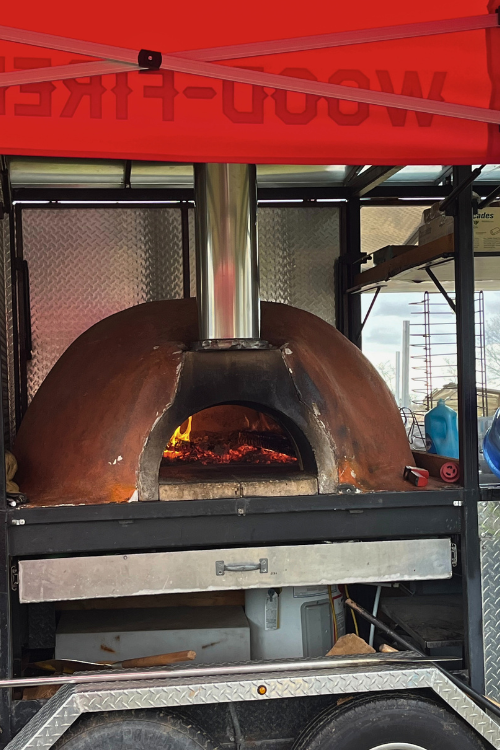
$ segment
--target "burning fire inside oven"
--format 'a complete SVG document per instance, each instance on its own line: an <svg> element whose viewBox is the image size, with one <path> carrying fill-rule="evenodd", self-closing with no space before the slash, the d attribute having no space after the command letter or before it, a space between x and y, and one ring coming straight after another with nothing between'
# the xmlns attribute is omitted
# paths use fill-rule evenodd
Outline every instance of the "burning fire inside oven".
<svg viewBox="0 0 500 750"><path fill-rule="evenodd" d="M289 465L298 467L298 460L293 443L279 424L269 416L250 408L234 405L211 407L192 416L175 430L163 454L163 465L199 464L204 466L217 465Z"/></svg>

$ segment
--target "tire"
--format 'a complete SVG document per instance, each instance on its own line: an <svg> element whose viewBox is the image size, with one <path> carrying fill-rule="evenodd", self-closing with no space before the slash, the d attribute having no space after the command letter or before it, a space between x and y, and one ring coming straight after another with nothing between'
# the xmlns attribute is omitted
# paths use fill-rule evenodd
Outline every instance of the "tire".
<svg viewBox="0 0 500 750"><path fill-rule="evenodd" d="M56 744L53 750L215 750L215 745L201 729L175 715L159 711L127 711L99 714L85 717L66 732Z"/></svg>
<svg viewBox="0 0 500 750"><path fill-rule="evenodd" d="M452 712L431 700L415 695L398 696L384 694L355 699L325 712L315 719L296 740L293 750L486 750L486 745L467 724Z"/></svg>

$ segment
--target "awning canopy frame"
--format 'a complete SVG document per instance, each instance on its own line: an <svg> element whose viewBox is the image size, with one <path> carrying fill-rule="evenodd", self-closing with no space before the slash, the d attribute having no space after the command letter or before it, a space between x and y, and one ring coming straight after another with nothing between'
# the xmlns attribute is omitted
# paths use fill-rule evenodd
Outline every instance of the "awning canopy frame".
<svg viewBox="0 0 500 750"><path fill-rule="evenodd" d="M152 53L160 62L152 67L156 70L166 70L263 87L355 102L495 124L500 124L500 111L492 109L426 99L281 75L217 64L213 62L255 56L284 53L400 39L494 28L499 26L499 13L493 13L446 20L416 23L271 41L212 48L165 54ZM134 71L145 69L139 63L139 51L9 27L0 25L0 40L47 48L104 59L95 61L10 72L0 74L0 87Z"/></svg>

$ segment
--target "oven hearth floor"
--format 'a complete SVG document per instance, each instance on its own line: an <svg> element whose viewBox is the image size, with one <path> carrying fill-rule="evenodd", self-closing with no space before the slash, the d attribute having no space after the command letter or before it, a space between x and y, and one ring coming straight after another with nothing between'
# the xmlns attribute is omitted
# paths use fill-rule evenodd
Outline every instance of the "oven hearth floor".
<svg viewBox="0 0 500 750"><path fill-rule="evenodd" d="M201 465L162 465L160 469L159 482L159 499L165 501L194 500L243 497L309 496L318 494L317 476L299 471L295 471L288 466L262 467L239 465L230 466L226 465L205 466Z"/></svg>

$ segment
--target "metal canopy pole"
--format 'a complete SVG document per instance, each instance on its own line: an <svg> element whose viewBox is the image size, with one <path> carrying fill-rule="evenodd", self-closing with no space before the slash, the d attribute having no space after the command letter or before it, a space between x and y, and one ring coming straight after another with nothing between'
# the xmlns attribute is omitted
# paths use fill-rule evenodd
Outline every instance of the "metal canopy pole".
<svg viewBox="0 0 500 750"><path fill-rule="evenodd" d="M10 561L8 545L8 530L5 468L5 436L4 399L0 397L0 545L0 680L13 678L12 661L10 586ZM1 690L0 695L0 747L4 747L10 740L11 736L12 694L11 690ZM0 205L7 202L5 193L8 189L8 181L6 180L0 187ZM0 232L2 232L2 220L13 222L12 206L9 205L10 211L9 218L0 218ZM0 394L3 394L6 384L0 371ZM6 279L6 283L10 283L10 279ZM9 253L7 247L4 252Z"/></svg>
<svg viewBox="0 0 500 750"><path fill-rule="evenodd" d="M0 680L13 679L13 665L11 632L10 569L10 560L8 548L8 523L6 511L5 474L4 455L5 451L4 440L3 428L0 432L0 454L3 458L0 462L0 507L3 512L0 515ZM11 690L0 690L0 748L4 747L11 740L12 695ZM0 417L3 425L3 419L1 415L3 409L0 399Z"/></svg>
<svg viewBox="0 0 500 750"><path fill-rule="evenodd" d="M472 186L468 185L456 198L454 209L454 231L458 382L458 411L461 473L464 492L462 538L462 552L465 636L465 649L471 687L484 694L484 671L480 549L477 504L480 498L478 467L477 402L475 353L474 263ZM471 166L455 166L453 170L453 182L455 187L467 180L471 173Z"/></svg>
<svg viewBox="0 0 500 750"><path fill-rule="evenodd" d="M341 255L336 266L336 327L351 341L361 349L361 332L362 328L361 313L361 295L346 292L354 283L354 278L359 269L358 263L361 257L360 201L359 197L352 197L347 202L344 208L342 217L343 221L341 241L342 245Z"/></svg>

